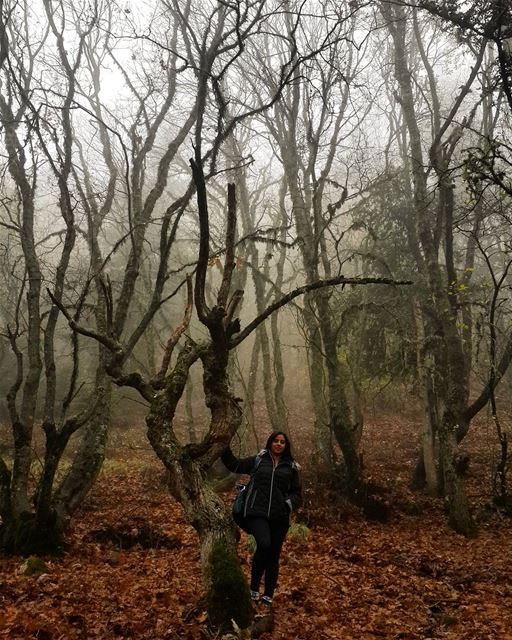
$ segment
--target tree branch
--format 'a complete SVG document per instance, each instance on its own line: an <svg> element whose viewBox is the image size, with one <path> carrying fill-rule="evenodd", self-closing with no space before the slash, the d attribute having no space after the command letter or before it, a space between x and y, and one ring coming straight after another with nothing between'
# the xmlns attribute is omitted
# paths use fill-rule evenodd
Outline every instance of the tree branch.
<svg viewBox="0 0 512 640"><path fill-rule="evenodd" d="M49 296L66 318L71 329L82 335L93 338L98 342L102 344L114 354L119 357L125 352L122 346L118 341L114 339L99 333L91 329L86 328L77 323L75 319L71 316L62 303L55 298L51 291L47 288L47 292Z"/></svg>
<svg viewBox="0 0 512 640"><path fill-rule="evenodd" d="M208 208L205 181L202 165L191 157L190 162L192 170L193 178L196 188L199 223L200 238L198 262L197 266L194 296L196 311L201 322L206 325L208 319L209 309L205 300L205 285L209 254L209 229Z"/></svg>
<svg viewBox="0 0 512 640"><path fill-rule="evenodd" d="M320 280L297 288L287 294L277 301L270 305L258 316L234 339L229 342L229 348L232 349L242 342L255 329L274 312L290 302L293 299L310 291L320 289L326 287L340 285L356 285L379 284L396 286L413 284L413 281L398 281L387 278L348 278L343 275L325 280Z"/></svg>
<svg viewBox="0 0 512 640"><path fill-rule="evenodd" d="M160 369L157 375L157 381L162 384L168 369L174 348L182 335L186 330L189 325L192 313L193 305L193 290L191 278L187 274L187 303L182 323L174 330L169 339L166 346Z"/></svg>
<svg viewBox="0 0 512 640"><path fill-rule="evenodd" d="M235 255L236 214L236 200L235 185L232 183L228 183L228 207L227 218L226 241L226 251L223 276L217 299L218 306L225 308L227 304L228 297L231 284L233 270L235 265L234 259Z"/></svg>

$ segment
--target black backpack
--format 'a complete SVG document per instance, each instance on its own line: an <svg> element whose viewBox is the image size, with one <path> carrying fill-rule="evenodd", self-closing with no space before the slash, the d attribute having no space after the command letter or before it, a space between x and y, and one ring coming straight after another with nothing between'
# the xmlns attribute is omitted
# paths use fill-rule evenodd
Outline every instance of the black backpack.
<svg viewBox="0 0 512 640"><path fill-rule="evenodd" d="M237 526L247 532L246 523L247 518L244 514L245 510L245 505L248 492L248 488L259 465L261 463L262 453L255 456L254 466L250 474L250 480L245 484L241 484L237 485L237 494L233 503L232 510L232 516Z"/></svg>

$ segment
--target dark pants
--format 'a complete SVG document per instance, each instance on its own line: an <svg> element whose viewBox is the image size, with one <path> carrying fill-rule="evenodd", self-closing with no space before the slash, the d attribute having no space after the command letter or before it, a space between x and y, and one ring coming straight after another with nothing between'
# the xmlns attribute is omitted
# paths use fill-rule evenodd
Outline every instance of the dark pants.
<svg viewBox="0 0 512 640"><path fill-rule="evenodd" d="M263 518L248 518L246 524L246 530L253 535L256 541L257 547L252 563L251 580L250 588L254 591L258 591L263 575L265 575L264 586L265 586L264 595L272 597L277 583L279 568L279 560L281 549L289 527L288 523L282 521L270 520Z"/></svg>

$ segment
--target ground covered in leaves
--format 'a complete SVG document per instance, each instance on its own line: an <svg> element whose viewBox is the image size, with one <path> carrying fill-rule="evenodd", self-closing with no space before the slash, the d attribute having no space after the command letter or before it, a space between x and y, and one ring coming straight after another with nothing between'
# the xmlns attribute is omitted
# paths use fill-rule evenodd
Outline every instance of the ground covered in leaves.
<svg viewBox="0 0 512 640"><path fill-rule="evenodd" d="M501 640L512 638L511 520L490 507L489 450L474 443L483 441L481 432L473 436L467 488L479 523L479 536L469 541L447 529L439 501L408 491L407 484L414 460L416 424L395 417L382 420L367 430L364 448L365 473L373 484L380 503L389 507L389 514L377 513L384 521L366 519L360 513L335 499L336 489L315 491L310 474L306 474L306 504L298 519L308 525L309 535L288 538L283 552L280 581L275 600L275 629L262 639L330 640L403 639ZM45 640L132 638L158 640L201 640L209 637L202 603L198 548L194 531L185 523L179 505L168 496L161 467L147 449L131 450L129 454L109 460L96 486L73 523L66 552L59 558L44 558L45 566L28 576L23 558L0 558L0 636L11 640L35 638ZM250 556L245 536L238 547L248 573Z"/></svg>

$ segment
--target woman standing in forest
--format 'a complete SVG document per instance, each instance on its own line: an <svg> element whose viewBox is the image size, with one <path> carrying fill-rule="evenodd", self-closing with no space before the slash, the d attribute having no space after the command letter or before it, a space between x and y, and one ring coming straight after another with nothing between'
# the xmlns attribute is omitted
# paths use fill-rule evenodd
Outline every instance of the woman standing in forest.
<svg viewBox="0 0 512 640"><path fill-rule="evenodd" d="M291 512L299 507L302 501L299 466L292 457L290 442L286 434L282 432L274 432L269 436L265 448L256 456L237 459L229 448L224 451L221 458L226 467L232 472L251 475L251 479L245 490L246 495L243 510L243 528L255 538L257 547L252 562L250 589L252 599L270 607L278 577L280 552L289 527ZM264 593L260 600L259 586L264 575Z"/></svg>

